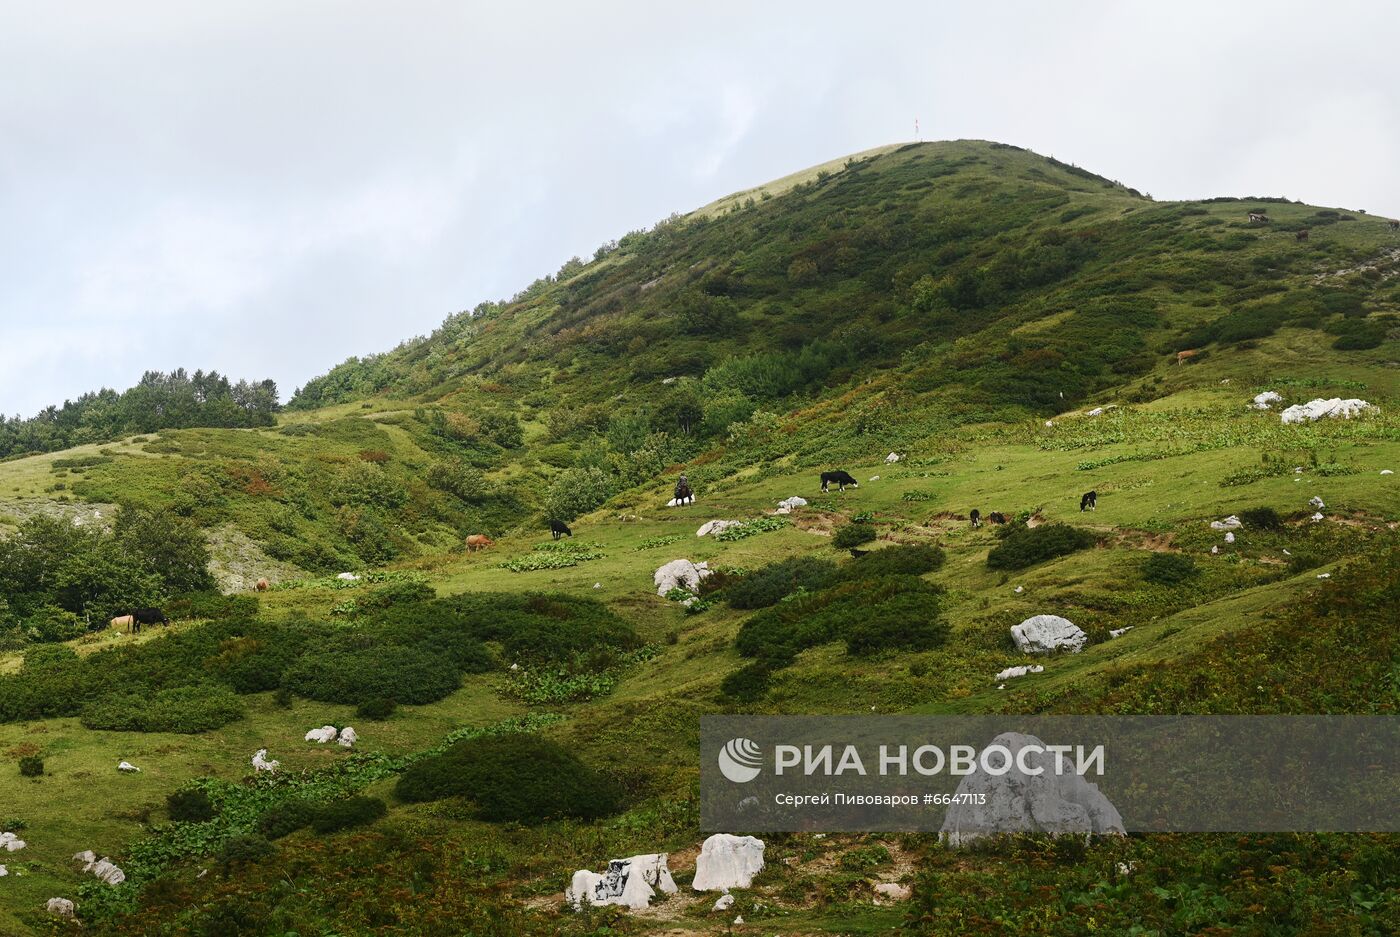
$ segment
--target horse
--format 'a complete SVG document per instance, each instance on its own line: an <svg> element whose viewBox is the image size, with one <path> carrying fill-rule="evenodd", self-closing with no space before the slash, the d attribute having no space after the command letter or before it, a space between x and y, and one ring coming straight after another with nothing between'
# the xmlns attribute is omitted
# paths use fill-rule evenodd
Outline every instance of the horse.
<svg viewBox="0 0 1400 937"><path fill-rule="evenodd" d="M867 555L872 551L855 548L851 548L849 552L853 558L858 559L863 556Z"/></svg>
<svg viewBox="0 0 1400 937"><path fill-rule="evenodd" d="M552 538L556 540L563 536L567 536L572 538L572 531L567 525L558 520L550 519L548 523L551 530Z"/></svg>
<svg viewBox="0 0 1400 937"><path fill-rule="evenodd" d="M978 509L974 508L970 512L971 527L975 529L981 527L981 515Z"/></svg>
<svg viewBox="0 0 1400 937"><path fill-rule="evenodd" d="M1082 495L1080 505L1080 511L1083 512L1087 510L1096 510L1096 505L1097 495L1096 491L1090 491Z"/></svg>
<svg viewBox="0 0 1400 937"><path fill-rule="evenodd" d="M994 524L1005 524L1009 522L1007 518L1002 512L992 512L987 515L987 520Z"/></svg>
<svg viewBox="0 0 1400 937"><path fill-rule="evenodd" d="M838 484L839 490L844 492L846 485L859 488L857 480L843 469L821 473L820 478L822 492L827 493L830 482Z"/></svg>
<svg viewBox="0 0 1400 937"><path fill-rule="evenodd" d="M682 482L678 482L674 491L674 500L676 505L689 504L694 502L694 494L688 483Z"/></svg>

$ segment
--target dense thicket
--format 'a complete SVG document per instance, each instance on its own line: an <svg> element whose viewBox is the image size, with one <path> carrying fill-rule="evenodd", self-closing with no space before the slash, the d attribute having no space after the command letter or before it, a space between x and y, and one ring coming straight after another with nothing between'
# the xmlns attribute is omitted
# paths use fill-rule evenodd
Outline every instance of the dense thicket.
<svg viewBox="0 0 1400 937"><path fill-rule="evenodd" d="M13 417L0 420L0 458L18 454L56 451L83 444L107 441L132 433L150 433L165 429L197 427L228 427L241 428L272 425L279 407L277 386L271 379L232 382L218 372L197 370L191 375L181 368L171 372L147 371L136 385L123 393L108 389L87 393L60 406L49 406L32 418Z"/></svg>

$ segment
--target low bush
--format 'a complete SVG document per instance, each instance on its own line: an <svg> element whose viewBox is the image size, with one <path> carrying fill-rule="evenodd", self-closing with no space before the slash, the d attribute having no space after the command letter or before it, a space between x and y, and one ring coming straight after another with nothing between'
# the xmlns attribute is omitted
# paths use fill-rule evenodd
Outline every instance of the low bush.
<svg viewBox="0 0 1400 937"><path fill-rule="evenodd" d="M832 546L837 549L847 549L854 548L874 540L878 534L872 524L857 522L847 524L837 528L832 538Z"/></svg>
<svg viewBox="0 0 1400 937"><path fill-rule="evenodd" d="M238 696L225 686L201 684L161 690L152 696L144 694L113 694L100 699L86 708L80 717L86 728L113 731L163 732L194 734L222 727L244 716L245 708Z"/></svg>
<svg viewBox="0 0 1400 937"><path fill-rule="evenodd" d="M325 834L371 823L386 814L387 807L384 801L378 798L365 796L355 796L346 799L329 803L315 809L311 816L310 825L316 832Z"/></svg>
<svg viewBox="0 0 1400 937"><path fill-rule="evenodd" d="M398 706L392 698L380 697L363 701L357 706L356 714L359 718L380 721L390 718Z"/></svg>
<svg viewBox="0 0 1400 937"><path fill-rule="evenodd" d="M1277 511L1269 507L1256 507L1240 511L1238 516L1245 526L1253 529L1270 530L1279 529L1284 525Z"/></svg>
<svg viewBox="0 0 1400 937"><path fill-rule="evenodd" d="M241 865L258 862L270 856L275 852L275 848L266 837L256 834L246 834L227 839L217 855L222 872L225 876Z"/></svg>
<svg viewBox="0 0 1400 937"><path fill-rule="evenodd" d="M999 545L990 551L987 558L988 567L994 569L1018 570L1090 547L1097 541L1091 532L1060 523L1053 523L1033 528L1020 525L1010 528Z"/></svg>
<svg viewBox="0 0 1400 937"><path fill-rule="evenodd" d="M45 769L44 762L41 757L34 755L24 756L19 759L19 771L22 776L27 777L34 777L43 776Z"/></svg>
<svg viewBox="0 0 1400 937"><path fill-rule="evenodd" d="M834 562L813 557L794 557L766 565L745 576L725 590L725 598L731 607L744 610L758 609L773 605L787 596L800 590L815 591L824 586L837 572Z"/></svg>
<svg viewBox="0 0 1400 937"><path fill-rule="evenodd" d="M774 667L767 661L757 661L745 665L727 675L721 682L720 689L723 695L738 702L747 703L755 702L764 697L769 689Z"/></svg>
<svg viewBox="0 0 1400 937"><path fill-rule="evenodd" d="M282 838L309 825L316 812L316 807L307 800L294 798L283 802L264 812L258 820L257 827L259 832L270 840Z"/></svg>
<svg viewBox="0 0 1400 937"><path fill-rule="evenodd" d="M1186 581L1200 573L1193 558L1185 555L1153 552L1142 563L1142 575L1146 581L1161 585L1174 586Z"/></svg>
<svg viewBox="0 0 1400 937"><path fill-rule="evenodd" d="M936 546L926 544L893 545L879 550L874 550L843 565L838 576L843 579L877 578L892 575L921 575L941 568L946 559L944 551Z"/></svg>
<svg viewBox="0 0 1400 937"><path fill-rule="evenodd" d="M447 656L421 647L386 646L328 651L305 655L287 671L285 682L290 689L303 697L324 702L352 704L391 696L404 703L422 705L442 699L461 686L459 667Z"/></svg>
<svg viewBox="0 0 1400 937"><path fill-rule="evenodd" d="M620 792L611 780L597 773L561 745L533 735L519 733L475 738L456 744L443 753L414 763L401 777L395 789L396 796L407 802L432 801L455 795L470 798L480 819L496 822L536 823L565 817L589 820L615 813L621 805Z"/></svg>
<svg viewBox="0 0 1400 937"><path fill-rule="evenodd" d="M207 792L202 789L191 788L173 792L166 797L167 812L171 820L177 822L206 822L215 816L214 806Z"/></svg>

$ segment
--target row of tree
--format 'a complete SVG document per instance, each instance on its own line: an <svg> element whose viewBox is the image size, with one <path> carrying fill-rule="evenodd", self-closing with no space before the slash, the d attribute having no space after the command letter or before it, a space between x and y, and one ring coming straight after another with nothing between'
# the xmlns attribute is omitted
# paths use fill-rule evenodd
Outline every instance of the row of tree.
<svg viewBox="0 0 1400 937"><path fill-rule="evenodd" d="M55 451L82 444L108 441L130 433L149 433L167 429L202 427L240 428L273 425L279 405L277 385L271 380L233 382L216 371L197 370L191 375L182 368L168 373L148 370L137 385L123 392L107 389L88 393L59 407L52 405L33 417L0 419L0 458L21 454Z"/></svg>

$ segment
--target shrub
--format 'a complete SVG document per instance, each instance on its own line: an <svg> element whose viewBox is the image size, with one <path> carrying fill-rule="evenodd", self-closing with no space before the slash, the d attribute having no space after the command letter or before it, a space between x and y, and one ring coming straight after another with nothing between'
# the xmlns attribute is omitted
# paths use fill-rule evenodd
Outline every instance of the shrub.
<svg viewBox="0 0 1400 937"><path fill-rule="evenodd" d="M1168 586L1177 585L1197 575L1199 571L1193 558L1181 554L1161 553L1152 553L1142 563L1142 574L1145 581Z"/></svg>
<svg viewBox="0 0 1400 937"><path fill-rule="evenodd" d="M946 557L942 549L936 546L926 544L894 545L873 551L843 565L839 573L841 579L874 578L892 575L919 575L939 569L944 564Z"/></svg>
<svg viewBox="0 0 1400 937"><path fill-rule="evenodd" d="M737 609L757 609L771 606L790 594L800 590L817 591L835 575L836 567L831 561L809 557L794 557L767 565L749 574L725 590L725 598L730 606Z"/></svg>
<svg viewBox="0 0 1400 937"><path fill-rule="evenodd" d="M22 776L27 777L34 777L43 776L45 769L44 762L42 758L36 755L23 756L19 760L19 771Z"/></svg>
<svg viewBox="0 0 1400 937"><path fill-rule="evenodd" d="M306 799L295 798L283 802L266 811L258 820L257 827L261 834L271 840L279 839L310 825L317 808Z"/></svg>
<svg viewBox="0 0 1400 937"><path fill-rule="evenodd" d="M227 687L208 684L168 688L151 695L143 693L121 693L105 696L87 707L81 715L82 724L87 728L114 731L164 732L194 734L218 728L243 717L246 711L241 700Z"/></svg>
<svg viewBox="0 0 1400 937"><path fill-rule="evenodd" d="M611 780L597 773L557 743L531 735L518 733L474 738L456 744L442 754L423 759L409 768L399 780L394 794L407 802L430 801L456 795L466 796L474 803L478 817L487 821L534 823L567 817L589 820L615 813L621 804L620 792Z"/></svg>
<svg viewBox="0 0 1400 937"><path fill-rule="evenodd" d="M893 596L868 609L867 613L851 624L846 634L847 652L855 656L869 656L889 649L928 650L941 645L946 641L951 628L940 616L939 594L935 592L905 592Z"/></svg>
<svg viewBox="0 0 1400 937"><path fill-rule="evenodd" d="M394 699L383 697L364 700L357 706L356 713L359 718L380 721L387 719L395 712L397 705Z"/></svg>
<svg viewBox="0 0 1400 937"><path fill-rule="evenodd" d="M311 826L318 833L329 833L353 827L365 825L385 815L387 808L385 802L379 798L364 796L354 796L344 800L332 802L315 809L311 817Z"/></svg>
<svg viewBox="0 0 1400 937"><path fill-rule="evenodd" d="M1097 541L1092 533L1061 523L1054 523L1032 528L1019 525L1009 530L1002 543L990 551L987 558L988 567L994 569L1018 570L1092 546Z"/></svg>
<svg viewBox="0 0 1400 937"><path fill-rule="evenodd" d="M836 530L832 538L832 547L839 549L847 549L854 548L874 540L878 534L873 526L867 523L857 522L844 525Z"/></svg>
<svg viewBox="0 0 1400 937"><path fill-rule="evenodd" d="M172 821L181 822L204 822L213 818L215 814L214 806L207 792L202 789L190 788L171 793L166 797L167 813Z"/></svg>
<svg viewBox="0 0 1400 937"><path fill-rule="evenodd" d="M439 701L460 687L459 669L448 656L425 648L397 646L380 646L370 648L321 651L306 654L288 670L285 679L288 687L303 697L324 702L357 704L366 700L391 697L409 704L419 705Z"/></svg>
<svg viewBox="0 0 1400 937"><path fill-rule="evenodd" d="M1238 516L1247 527L1264 530L1274 530L1282 527L1282 520L1277 511L1269 507L1256 507L1241 511Z"/></svg>
<svg viewBox="0 0 1400 937"><path fill-rule="evenodd" d="M238 866L261 861L274 853L276 849L266 837L256 834L247 834L229 838L218 852L218 860L225 875Z"/></svg>
<svg viewBox="0 0 1400 937"><path fill-rule="evenodd" d="M769 662L760 660L746 665L728 674L721 682L720 688L722 695L743 703L751 703L757 701L766 695L770 686L773 668Z"/></svg>

